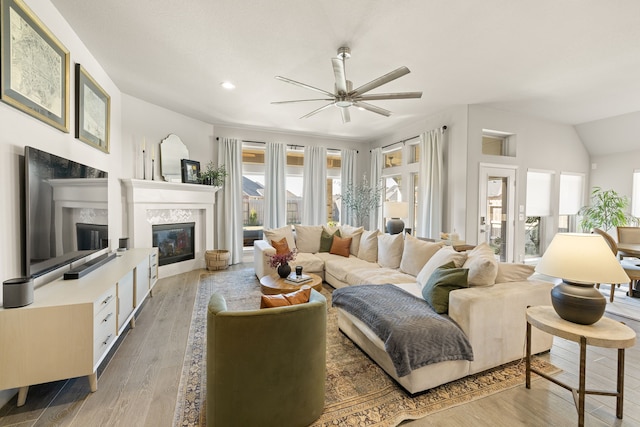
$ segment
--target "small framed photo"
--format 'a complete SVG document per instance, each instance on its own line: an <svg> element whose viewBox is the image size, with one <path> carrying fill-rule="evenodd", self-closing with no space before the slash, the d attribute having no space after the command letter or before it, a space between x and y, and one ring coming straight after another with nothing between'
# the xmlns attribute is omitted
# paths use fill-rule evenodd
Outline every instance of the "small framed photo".
<svg viewBox="0 0 640 427"><path fill-rule="evenodd" d="M23 0L0 0L0 99L4 102L64 132L69 133L69 52L54 35L27 6Z"/></svg>
<svg viewBox="0 0 640 427"><path fill-rule="evenodd" d="M76 106L75 117L75 137L84 142L106 153L109 153L110 119L110 97L102 88L87 72L80 64L76 64L75 69L75 102Z"/></svg>
<svg viewBox="0 0 640 427"><path fill-rule="evenodd" d="M200 162L186 159L181 159L182 183L198 183L198 179L200 171Z"/></svg>

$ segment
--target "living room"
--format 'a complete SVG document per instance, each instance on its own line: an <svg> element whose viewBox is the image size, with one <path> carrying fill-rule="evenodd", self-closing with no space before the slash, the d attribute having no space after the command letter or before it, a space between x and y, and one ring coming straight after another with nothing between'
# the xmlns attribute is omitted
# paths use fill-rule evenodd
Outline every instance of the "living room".
<svg viewBox="0 0 640 427"><path fill-rule="evenodd" d="M480 226L479 178L481 165L501 166L517 170L514 207L527 206L527 171L552 172L553 182L550 193L552 212L559 203L561 173L584 175L584 204L592 187L612 188L632 198L633 173L640 158L640 151L634 139L640 122L636 79L619 77L620 68L631 69L637 76L637 55L628 40L637 40L637 31L630 17L637 16L636 5L630 3L617 10L601 10L594 3L577 12L566 6L545 5L540 7L538 18L557 16L572 21L567 14L576 12L576 21L595 22L604 14L606 25L590 27L600 33L588 37L605 39L610 45L601 44L570 46L562 44L564 53L575 51L580 60L556 72L558 80L523 76L520 88L529 87L532 99L557 90L558 94L545 104L547 115L527 112L526 108L509 108L524 92L509 95L511 82L504 80L504 87L486 87L488 95L471 97L473 79L467 74L451 76L447 86L423 75L424 81L408 79L420 71L407 57L389 55L381 62L374 60L377 70L356 81L361 83L403 64L409 64L413 74L403 78L399 90L425 90L425 100L447 89L448 102L430 105L417 114L403 108L414 100L393 100L388 105L398 116L376 119L375 132L355 137L340 128L357 124L366 129L369 112L354 113L351 124L343 125L336 111L318 113L329 116L315 130L304 131L297 117L313 109L289 110L282 106L245 105L245 120L235 122L220 103L203 112L190 105L189 95L175 95L173 106L160 94L146 98L136 93L136 86L147 86L145 75L131 76L116 68L108 72L102 49L93 50L95 40L79 36L92 21L76 27L77 17L65 11L80 5L70 1L29 1L24 2L71 53L71 64L80 63L111 97L110 131L112 140L107 154L75 138L72 125L67 134L5 103L0 103L0 143L2 147L2 232L10 243L1 249L3 280L23 275L21 173L25 145L109 171L109 245L115 249L119 238L126 236L130 219L126 217L120 179L142 179L142 143L159 154L159 143L170 134L177 134L189 148L189 157L204 165L217 159L217 138L235 138L247 141L276 142L294 145L357 149L358 176L369 173L370 150L408 139L427 131L447 126L444 150L446 180L441 232L456 232L462 240L473 244L479 242ZM314 85L333 85L329 59L341 43L351 41L344 31L326 38L323 52L297 45L292 56L310 56L318 71ZM503 131L516 136L517 148L514 156L498 156L482 154L482 130ZM273 87L270 100L298 99L311 94L301 89L285 93L285 84L272 79L277 73L306 82L307 75L293 67L272 72L271 63L265 77ZM586 86L572 87L571 81L595 62L604 67L601 73L610 75L609 90ZM441 19L450 19L449 26L474 23L473 14L481 12L463 2L454 6L438 5L437 11L451 7ZM526 221L516 220L514 224L512 262L525 261ZM372 56L357 44L390 44L385 39L359 40L354 28L350 68ZM288 126L270 127L258 119L261 109L282 108L277 115L289 115ZM508 6L496 3L496 9L520 17L490 40L496 44L518 25L536 26ZM575 92L584 97L565 104L566 110L578 109L581 102L591 107L581 115L561 114L551 107ZM525 61L517 54L511 61L562 63L564 58L525 53ZM467 58L469 68L483 56L498 58L508 48L487 49ZM550 215L542 239L548 244L558 226L558 214ZM252 56L226 47L216 54L220 60ZM140 10L130 15L129 28L144 27ZM219 91L212 95L242 111L230 98L234 93ZM157 39L153 48L170 48L171 37ZM412 30L396 28L399 41L410 39ZM212 79L201 71L178 80ZM145 29L130 34L131 41L146 38ZM0 405L9 400L15 391L0 392ZM447 59L439 46L436 57L434 65ZM160 161L154 162L156 180L161 176ZM496 67L508 67L509 61L492 61ZM552 38L542 46L548 49L559 41ZM166 81L166 92L181 92ZM234 6L226 3L221 7L240 14ZM72 118L75 107L72 87L70 98ZM545 26L561 26L565 23L551 20ZM366 6L358 4L347 11L353 13ZM217 217L216 227L224 227L225 219ZM379 125L381 119L394 120L391 125ZM162 62L153 64L157 68L170 67ZM272 59L257 55L267 65ZM468 43L474 36L472 32L465 34ZM583 59L590 55L598 59L592 62ZM604 113L595 107L610 107ZM205 18L197 25L208 26ZM424 45L414 51L429 50ZM242 62L238 67L253 67ZM559 91L565 85L572 90ZM607 31L616 35L605 38ZM251 14L257 24L261 19ZM159 35L149 28L148 34ZM223 79L222 72L214 80Z"/></svg>

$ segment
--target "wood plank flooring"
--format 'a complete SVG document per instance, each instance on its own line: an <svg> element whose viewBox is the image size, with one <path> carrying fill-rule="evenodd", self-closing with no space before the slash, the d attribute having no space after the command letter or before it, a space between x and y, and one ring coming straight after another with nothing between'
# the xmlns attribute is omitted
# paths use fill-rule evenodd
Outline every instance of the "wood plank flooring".
<svg viewBox="0 0 640 427"><path fill-rule="evenodd" d="M191 272L159 280L136 320L136 328L128 330L118 347L99 370L98 392L90 393L88 381L85 377L34 386L30 388L26 404L17 409L15 397L0 410L0 426L155 426L171 426L198 280L201 270ZM417 420L403 423L402 427L441 426L577 426L577 415L570 392L546 380L538 379L532 383L532 388L528 391L524 385ZM640 426L640 348L636 346L626 352L624 420L615 418L615 398L603 396L586 396L586 426ZM616 350L589 347L587 355L587 387L597 389L615 389ZM577 385L578 377L578 344L556 338L551 352L544 356L564 371L557 376L561 381ZM607 314L610 317L624 322L638 332L640 328L640 322ZM252 264L237 264L231 269L240 269ZM634 309L640 311L640 299Z"/></svg>

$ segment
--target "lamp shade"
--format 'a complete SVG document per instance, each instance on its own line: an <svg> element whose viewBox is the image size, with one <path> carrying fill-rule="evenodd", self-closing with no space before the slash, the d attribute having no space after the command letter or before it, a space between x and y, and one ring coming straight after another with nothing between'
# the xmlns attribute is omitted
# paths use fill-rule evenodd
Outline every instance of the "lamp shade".
<svg viewBox="0 0 640 427"><path fill-rule="evenodd" d="M539 273L573 282L594 284L595 283L606 283L611 284L628 283L630 280L603 237L597 234L569 233L557 233L538 264L535 270Z"/></svg>
<svg viewBox="0 0 640 427"><path fill-rule="evenodd" d="M386 218L408 218L408 204L409 203L405 202L388 201L384 203L383 212L383 216Z"/></svg>

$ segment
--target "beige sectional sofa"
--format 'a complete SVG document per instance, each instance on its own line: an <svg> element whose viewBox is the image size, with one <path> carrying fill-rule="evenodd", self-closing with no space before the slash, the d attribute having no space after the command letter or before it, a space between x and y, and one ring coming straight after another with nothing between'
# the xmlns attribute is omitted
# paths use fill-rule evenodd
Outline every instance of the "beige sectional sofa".
<svg viewBox="0 0 640 427"><path fill-rule="evenodd" d="M534 270L526 265L497 263L489 247L484 244L462 254L441 243L425 242L410 236L392 236L346 226L341 228L341 236L352 236L351 248L349 257L323 252L305 252L300 249L314 250L310 239L321 235L322 226L297 226L295 238L288 228L265 231L265 239L254 243L255 271L259 278L275 271L268 266L266 254L276 253L269 241L286 237L290 248L297 248L298 253L291 265L302 265L304 271L318 274L334 288L360 284L393 284L422 299L422 289L432 272L441 265L453 260L457 267L469 268L468 279L471 287L450 291L448 315L465 333L473 349L474 361L447 361L424 366L403 377L398 376L381 340L362 322L344 310L338 309L338 327L410 393L416 393L465 376L486 370L524 357L526 324L525 315L526 307L532 305L551 305L550 294L553 283L529 278ZM532 337L533 353L545 352L551 348L552 336L534 329Z"/></svg>

